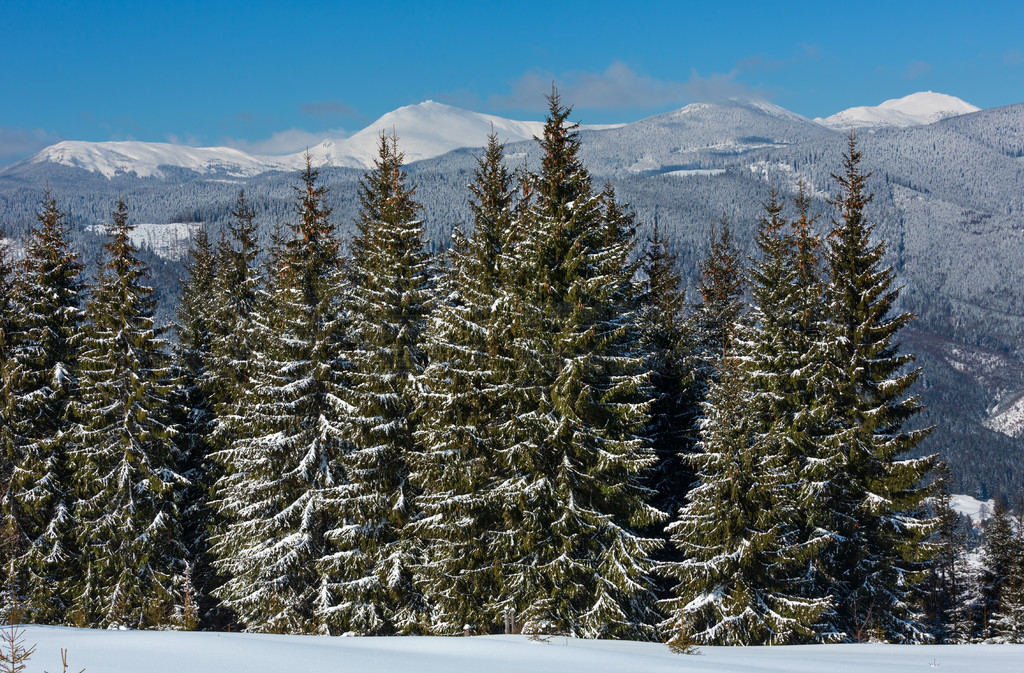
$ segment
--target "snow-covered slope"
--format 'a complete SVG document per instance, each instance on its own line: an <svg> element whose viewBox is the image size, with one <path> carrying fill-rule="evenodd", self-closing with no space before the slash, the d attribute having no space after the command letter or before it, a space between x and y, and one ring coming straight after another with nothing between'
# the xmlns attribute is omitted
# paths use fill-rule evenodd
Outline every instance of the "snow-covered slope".
<svg viewBox="0 0 1024 673"><path fill-rule="evenodd" d="M823 119L816 119L815 121L830 128L844 131L852 128L905 127L932 123L946 118L979 111L979 108L956 97L944 94L928 91L915 93L902 98L888 100L877 106L861 106L848 109Z"/></svg>
<svg viewBox="0 0 1024 673"><path fill-rule="evenodd" d="M101 174L109 178L119 173L132 173L139 177L165 177L161 167L170 166L183 168L202 174L222 174L237 177L246 177L259 174L277 167L281 162L277 158L253 156L239 150L225 147L196 148L166 143L155 143L132 141L91 142L76 141L65 141L44 149L25 161L29 163L42 163L47 162L80 168Z"/></svg>
<svg viewBox="0 0 1024 673"><path fill-rule="evenodd" d="M130 234L130 239L133 245L141 249L148 249L161 258L177 261L184 259L188 252L192 237L202 227L202 223L142 223L135 226ZM106 225L87 225L84 229L93 233L102 234L106 229Z"/></svg>
<svg viewBox="0 0 1024 673"><path fill-rule="evenodd" d="M84 669L89 673L194 673L306 671L360 673L510 673L522 671L549 673L813 673L840 671L847 673L922 673L937 667L943 673L1019 673L1024 656L1024 645L952 645L910 646L869 644L774 647L705 647L699 656L676 655L663 644L554 638L547 642L530 641L526 636L446 637L342 637L136 631L109 631L35 626L25 628L25 643L38 645L28 665L30 671L61 671L60 648L68 649L68 671Z"/></svg>

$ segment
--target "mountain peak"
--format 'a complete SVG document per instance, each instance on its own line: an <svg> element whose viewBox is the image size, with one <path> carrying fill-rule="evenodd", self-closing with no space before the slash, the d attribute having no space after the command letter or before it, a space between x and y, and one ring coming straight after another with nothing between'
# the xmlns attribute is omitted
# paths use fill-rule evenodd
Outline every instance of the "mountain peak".
<svg viewBox="0 0 1024 673"><path fill-rule="evenodd" d="M954 96L928 91L914 93L897 99L887 100L876 106L861 106L847 109L823 119L814 120L827 127L839 130L847 130L852 127L867 128L894 127L905 127L932 123L946 118L979 111L979 108Z"/></svg>

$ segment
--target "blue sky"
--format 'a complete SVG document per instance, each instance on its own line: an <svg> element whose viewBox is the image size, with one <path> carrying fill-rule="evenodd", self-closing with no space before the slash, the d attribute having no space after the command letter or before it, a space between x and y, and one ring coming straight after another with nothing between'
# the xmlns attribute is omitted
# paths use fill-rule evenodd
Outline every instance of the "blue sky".
<svg viewBox="0 0 1024 673"><path fill-rule="evenodd" d="M633 1L544 2L303 2L16 2L0 0L0 166L61 140L142 140L230 146L268 154L295 151L328 137L352 133L391 109L429 99L517 119L540 119L552 81L583 123L630 121L690 103L753 94L811 118L924 90L951 94L984 108L1024 102L1024 1L828 3Z"/></svg>

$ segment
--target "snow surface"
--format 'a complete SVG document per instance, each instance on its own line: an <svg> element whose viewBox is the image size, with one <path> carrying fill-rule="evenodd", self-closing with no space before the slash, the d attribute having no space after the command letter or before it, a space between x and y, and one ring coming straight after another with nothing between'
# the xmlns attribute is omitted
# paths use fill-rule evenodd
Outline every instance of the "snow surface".
<svg viewBox="0 0 1024 673"><path fill-rule="evenodd" d="M847 132L851 127L860 128L901 127L929 124L946 118L979 111L979 108L956 97L944 94L929 91L915 93L902 98L888 100L877 106L863 106L847 109L823 119L819 118L814 121L831 128Z"/></svg>
<svg viewBox="0 0 1024 673"><path fill-rule="evenodd" d="M329 138L308 150L315 165L369 169L376 158L381 134L397 133L406 164L438 156L456 149L483 147L492 128L501 142L518 142L542 135L544 121L517 121L474 112L429 100L389 112L362 130L346 138ZM261 156L226 147L195 148L182 145L131 141L101 142L65 141L44 149L25 161L31 163L49 162L85 169L111 178L120 173L133 173L139 177L165 178L161 167L180 167L205 175L244 178L275 170L299 170L305 165L305 151L283 156ZM614 128L622 125L580 126L588 131Z"/></svg>
<svg viewBox="0 0 1024 673"><path fill-rule="evenodd" d="M188 253L192 237L202 227L202 223L143 223L135 225L129 237L133 245L138 248L147 248L161 258L176 261L183 259ZM89 225L84 228L93 233L102 234L106 229L106 225Z"/></svg>
<svg viewBox="0 0 1024 673"><path fill-rule="evenodd" d="M68 670L95 673L221 673L225 671L314 673L480 673L619 673L920 673L936 667L943 673L1020 673L1024 668L1024 645L974 645L908 646L871 644L774 647L703 647L697 656L675 655L664 644L553 638L548 642L531 641L523 636L364 638L138 631L104 631L60 627L26 626L25 643L38 645L27 671L61 671L60 648L68 649Z"/></svg>
<svg viewBox="0 0 1024 673"><path fill-rule="evenodd" d="M983 501L978 500L971 496L955 494L951 496L951 506L953 510L961 514L969 516L974 524L991 517L995 502L993 500Z"/></svg>

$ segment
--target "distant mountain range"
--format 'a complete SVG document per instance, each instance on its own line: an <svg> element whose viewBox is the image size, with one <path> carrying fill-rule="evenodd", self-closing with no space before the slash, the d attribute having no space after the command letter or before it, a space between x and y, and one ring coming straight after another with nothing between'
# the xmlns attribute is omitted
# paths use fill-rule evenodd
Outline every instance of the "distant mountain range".
<svg viewBox="0 0 1024 673"><path fill-rule="evenodd" d="M583 128L581 153L598 185L608 183L636 210L641 242L655 223L673 241L682 273L692 288L707 250L709 225L724 216L732 223L737 241L749 250L763 202L774 184L788 199L802 181L814 198L821 229L828 227L835 185L829 175L839 172L849 129L855 126L874 198L867 212L904 289L898 308L919 315L904 337L924 372L919 389L928 408L921 423L938 425L924 446L945 456L957 476L959 491L986 500L996 491L1015 494L1024 484L1024 104L980 111L955 97L925 92L870 108L853 108L823 120L812 120L768 103L738 100L694 105L624 125ZM262 158L226 148L196 148L154 143L60 143L0 172L0 225L14 242L33 220L44 187L49 185L72 225L85 262L94 268L105 225L117 194L127 199L133 221L147 223L136 232L161 296L165 320L171 320L182 269L179 258L188 235L204 224L216 237L242 187L255 208L263 235L294 217L295 170L302 164L302 154ZM506 144L508 166L538 166L540 122L512 121L428 102L395 110L349 138L329 140L308 149L328 185L334 220L343 236L349 234L358 209L357 182L374 157L381 133L397 133L432 246L445 245L453 228L471 221L466 188L491 125Z"/></svg>
<svg viewBox="0 0 1024 673"><path fill-rule="evenodd" d="M95 172L109 178L121 173L141 177L165 178L165 167L180 168L204 175L246 178L272 171L294 171L303 167L307 150L316 166L367 168L373 165L382 132L399 134L407 163L433 158L460 148L483 146L492 129L505 143L528 140L542 133L543 122L511 120L474 112L432 101L403 107L386 114L362 130L346 138L329 138L305 151L283 156L252 155L236 149L224 147L198 148L175 144L128 141L95 142L73 141L60 142L15 165L53 163ZM929 123L953 116L978 111L977 107L950 95L922 92L899 99L886 101L876 107L855 107L814 122L831 129L902 127ZM770 104L754 102L766 113L799 122L808 121L804 117ZM680 117L709 106L697 104L669 114ZM583 129L619 128L626 124L605 126L588 126Z"/></svg>

